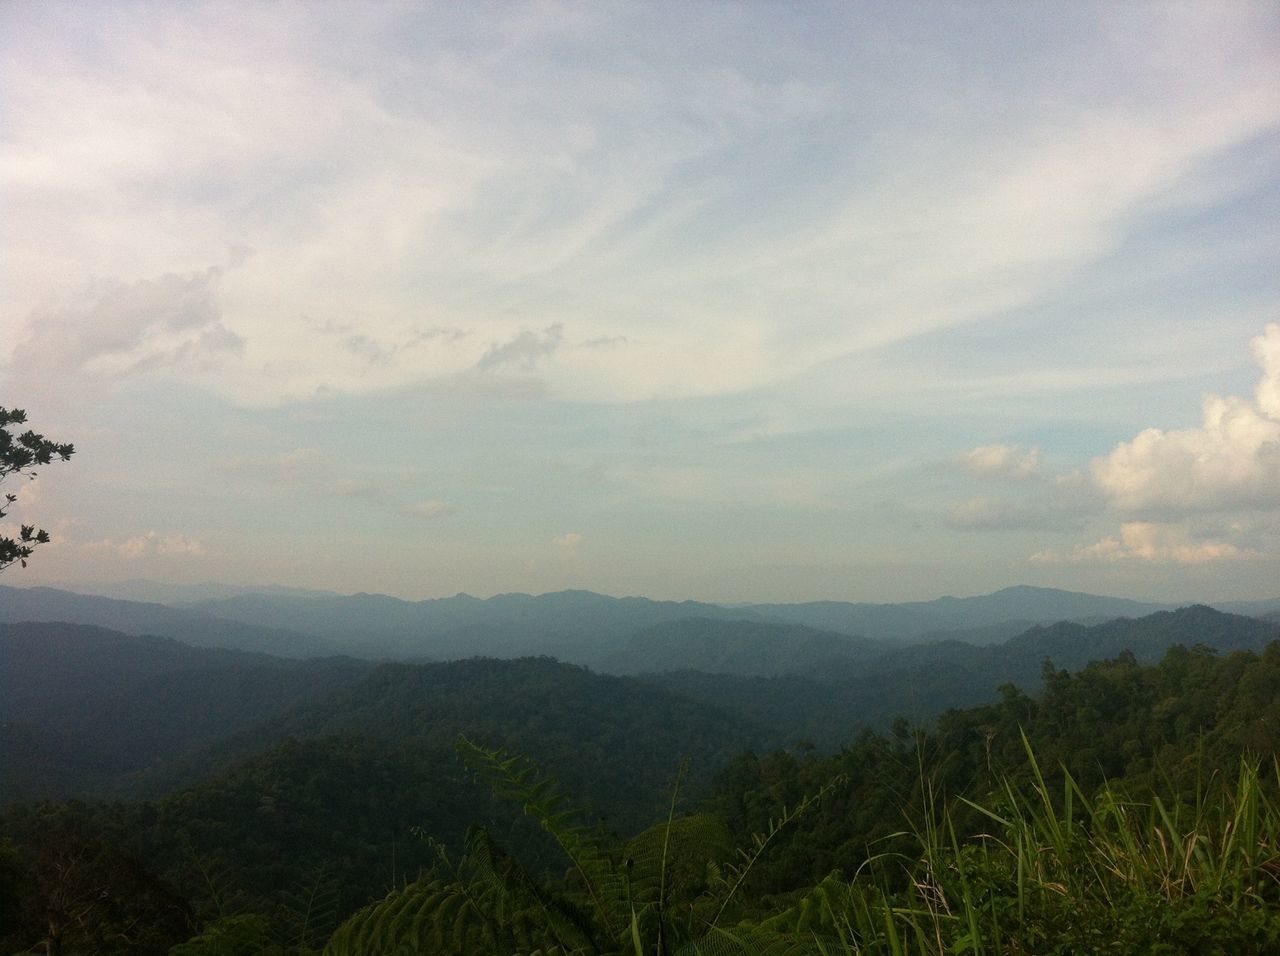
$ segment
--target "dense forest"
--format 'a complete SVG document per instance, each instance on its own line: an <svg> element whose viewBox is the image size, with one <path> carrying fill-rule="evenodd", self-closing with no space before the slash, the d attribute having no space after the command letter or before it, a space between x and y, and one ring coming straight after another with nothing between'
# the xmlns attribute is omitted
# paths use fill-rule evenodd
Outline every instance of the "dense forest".
<svg viewBox="0 0 1280 956"><path fill-rule="evenodd" d="M648 644L685 670L613 676L545 657L383 664L347 657L292 659L70 624L0 624L0 732L7 759L0 771L0 951L7 953L832 953L1265 953L1280 950L1280 648L1274 623L1195 607L1097 624L1039 626L997 645L860 642L798 624L695 618L647 625L616 645L615 658L641 661Z"/></svg>

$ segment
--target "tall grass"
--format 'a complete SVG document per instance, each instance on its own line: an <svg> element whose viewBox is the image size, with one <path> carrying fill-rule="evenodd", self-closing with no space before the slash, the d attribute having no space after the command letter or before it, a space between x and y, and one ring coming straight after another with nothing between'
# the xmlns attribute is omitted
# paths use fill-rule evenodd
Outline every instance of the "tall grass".
<svg viewBox="0 0 1280 956"><path fill-rule="evenodd" d="M962 808L986 823L979 833L964 837L956 829L957 809L927 798L924 818L913 830L918 854L875 857L851 880L828 879L787 912L765 922L771 929L837 937L845 954L1219 954L1280 954L1280 810L1273 795L1280 791L1280 764L1243 764L1235 780L1211 782L1189 803L1169 802L1154 794L1137 801L1108 786L1087 796L1066 771L1052 789L1029 747L1030 785L1020 788L1007 779L989 801L962 801ZM892 889L906 870L906 889Z"/></svg>
<svg viewBox="0 0 1280 956"><path fill-rule="evenodd" d="M741 900L735 924L722 919L752 866L768 867L768 845L782 824L770 828L737 863L714 856L697 858L715 876L701 892L672 895L667 875L678 820L649 833L660 841L643 853L637 840L625 850L628 879L620 919L627 932L594 923L577 936L557 932L548 907L524 907L516 934L512 907L481 906L472 890L493 885L458 882L441 898L440 882L408 887L357 915L333 937L325 953L492 952L493 939L525 940L520 952L678 956L806 956L1053 956L1202 954L1206 956L1280 955L1280 762L1243 764L1234 780L1212 779L1184 802L1145 792L1139 800L1109 785L1087 795L1065 769L1051 783L1027 745L1028 776L1022 785L1007 779L985 800L946 803L923 776L924 812L909 832L893 835L895 847L908 837L909 850L871 856L853 875L834 873L781 909L768 913L764 901ZM471 908L484 911L489 943L445 945L469 910L436 905L444 897L470 900ZM590 922L590 894L569 884L523 895L561 899L565 911ZM493 755L492 763L530 794L543 795L543 788ZM656 887L656 904L636 888ZM662 871L639 879L651 862Z"/></svg>

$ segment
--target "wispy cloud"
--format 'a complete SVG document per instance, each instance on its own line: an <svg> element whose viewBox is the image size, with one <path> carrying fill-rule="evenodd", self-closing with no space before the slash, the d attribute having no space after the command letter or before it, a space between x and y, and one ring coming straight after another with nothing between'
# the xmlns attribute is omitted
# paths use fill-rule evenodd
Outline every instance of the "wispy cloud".
<svg viewBox="0 0 1280 956"><path fill-rule="evenodd" d="M242 353L245 341L223 323L217 291L223 271L213 268L183 275L174 274L128 283L115 280L90 280L65 302L32 313L13 355L13 366L32 379L73 374L121 375L187 364L198 364Z"/></svg>
<svg viewBox="0 0 1280 956"><path fill-rule="evenodd" d="M1038 470L1040 459L1040 448L1034 447L1025 450L1017 445L997 444L978 447L964 454L959 460L963 468L979 476L1022 480L1032 477Z"/></svg>
<svg viewBox="0 0 1280 956"><path fill-rule="evenodd" d="M1037 48L1053 69L992 68L973 97L956 96L946 51L972 41L966 16L932 25L912 41L941 55L895 60L882 52L902 46L894 25L844 12L818 31L849 38L859 55L807 33L818 20L758 23L731 9L689 10L678 27L665 12L605 8L587 16L518 5L480 34L432 27L466 12L380 7L354 23L340 11L263 6L229 21L216 5L185 5L87 47L37 6L9 12L3 80L13 122L0 175L12 221L6 308L64 296L67 277L106 276L136 297L203 275L232 248L251 249L217 280L220 318L199 300L181 314L208 317L199 332L140 302L136 327L100 309L93 329L45 339L49 356L114 355L120 367L145 368L218 352L237 359L215 373L188 374L241 404L272 404L324 394L376 392L480 369L539 367L551 394L598 400L736 393L785 379L852 352L984 318L1038 300L1074 271L1115 250L1152 207L1216 199L1212 162L1277 124L1280 97L1269 77L1274 52L1249 9L1216 10L1212 21L1179 11L1084 9L1085 37L1067 64L1040 19L1000 27ZM411 329L425 323L461 333L413 342ZM582 343L629 342L624 350L562 344L560 326ZM993 123L988 101L1026 104ZM318 342L315 323L350 328ZM644 51L660 51L668 69L654 70ZM1127 83L1097 82L1119 68ZM762 42L780 29L789 43ZM99 15L127 20L109 5Z"/></svg>
<svg viewBox="0 0 1280 956"><path fill-rule="evenodd" d="M529 330L523 330L505 343L493 343L476 364L479 370L490 370L507 365L513 365L522 370L531 370L536 366L539 360L551 355L560 348L564 326L558 323L548 327L540 333Z"/></svg>

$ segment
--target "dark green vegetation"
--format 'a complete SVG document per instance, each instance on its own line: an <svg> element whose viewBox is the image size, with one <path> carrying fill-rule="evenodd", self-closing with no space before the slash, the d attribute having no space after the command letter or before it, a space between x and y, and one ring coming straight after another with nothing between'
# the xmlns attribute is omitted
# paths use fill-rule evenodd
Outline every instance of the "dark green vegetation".
<svg viewBox="0 0 1280 956"><path fill-rule="evenodd" d="M0 786L0 950L74 953L531 952L1001 952L1273 952L1280 943L1280 827L1274 754L1280 751L1280 645L1275 624L1195 607L1098 625L1060 624L1031 630L995 648L952 642L903 647L777 621L655 620L612 647L636 671L654 660L690 669L645 677L611 677L543 657L379 664L340 657L295 660L63 624L0 625Z"/></svg>
<svg viewBox="0 0 1280 956"><path fill-rule="evenodd" d="M71 443L59 443L29 429L16 433L10 429L27 422L25 410L0 408L0 483L13 476L37 477L33 469L58 461L68 461L75 451ZM24 567L37 546L51 541L48 532L33 525L21 524L16 537L0 534L0 572L16 563ZM0 507L0 519L4 519L18 496L12 492L5 492Z"/></svg>

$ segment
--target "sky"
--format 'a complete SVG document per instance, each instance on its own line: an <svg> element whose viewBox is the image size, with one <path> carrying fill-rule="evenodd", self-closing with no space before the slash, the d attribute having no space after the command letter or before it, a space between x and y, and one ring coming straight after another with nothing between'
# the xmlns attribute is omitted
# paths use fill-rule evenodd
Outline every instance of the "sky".
<svg viewBox="0 0 1280 956"><path fill-rule="evenodd" d="M0 405L24 408L34 429L77 448L72 460L3 489L20 495L7 521L40 524L54 539L5 585L150 580L280 585L420 597L573 589L706 601L920 600L1028 584L1164 601L1280 597L1280 7L1268 2L1164 3L116 3L0 4Z"/></svg>

